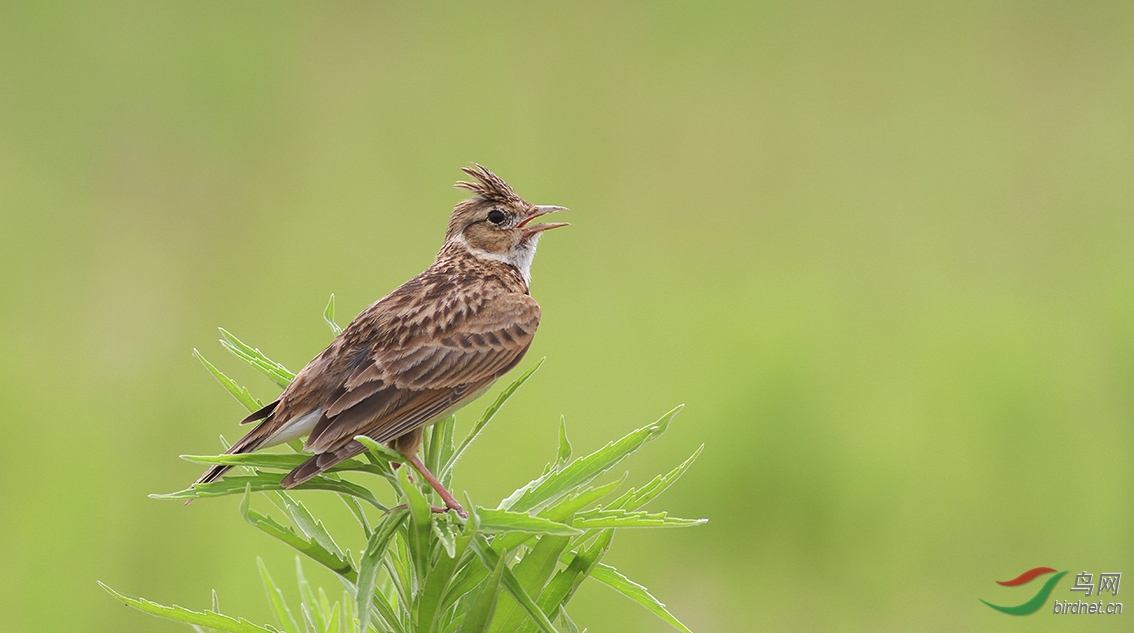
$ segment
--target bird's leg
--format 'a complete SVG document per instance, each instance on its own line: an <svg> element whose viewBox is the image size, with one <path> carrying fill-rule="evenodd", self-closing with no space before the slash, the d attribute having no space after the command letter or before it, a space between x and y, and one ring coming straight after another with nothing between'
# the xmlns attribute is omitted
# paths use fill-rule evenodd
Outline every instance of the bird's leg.
<svg viewBox="0 0 1134 633"><path fill-rule="evenodd" d="M454 497L428 469L415 453L407 456L408 462L414 467L441 497L444 502L447 509L452 509L463 518L468 518L468 514Z"/></svg>

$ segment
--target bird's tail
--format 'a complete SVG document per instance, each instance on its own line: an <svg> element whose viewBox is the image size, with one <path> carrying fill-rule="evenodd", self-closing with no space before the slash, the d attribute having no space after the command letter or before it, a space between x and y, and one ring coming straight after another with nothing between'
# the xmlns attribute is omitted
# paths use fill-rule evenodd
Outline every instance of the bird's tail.
<svg viewBox="0 0 1134 633"><path fill-rule="evenodd" d="M352 441L341 448L314 455L299 466L294 469L285 476L281 482L282 488L292 488L324 472L340 462L366 451L366 447L358 441Z"/></svg>
<svg viewBox="0 0 1134 633"><path fill-rule="evenodd" d="M266 427L270 426L270 419L263 422L229 448L225 454L240 454L254 452L271 436ZM216 464L209 467L202 476L195 481L193 486L210 483L218 479L233 467L229 465Z"/></svg>

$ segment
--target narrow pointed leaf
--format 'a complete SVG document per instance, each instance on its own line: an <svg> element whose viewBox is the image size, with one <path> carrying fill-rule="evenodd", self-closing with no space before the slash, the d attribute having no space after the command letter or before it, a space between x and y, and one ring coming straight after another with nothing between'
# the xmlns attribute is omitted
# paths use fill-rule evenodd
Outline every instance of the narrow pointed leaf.
<svg viewBox="0 0 1134 633"><path fill-rule="evenodd" d="M150 494L149 498L160 499L188 499L214 497L235 494L242 494L248 485L253 492L284 490L280 485L284 473L259 473L251 476L228 476L218 481L197 485L191 488L167 494ZM377 500L370 490L350 482L319 476L288 490L326 490L350 495L367 502L385 512L386 506Z"/></svg>
<svg viewBox="0 0 1134 633"><path fill-rule="evenodd" d="M283 491L277 493L284 504L294 524L304 535L335 555L341 558L345 556L342 551L321 522L314 518L303 504Z"/></svg>
<svg viewBox="0 0 1134 633"><path fill-rule="evenodd" d="M317 626L311 611L306 604L301 603L299 606L300 614L300 620L304 633L317 633L322 630L322 626Z"/></svg>
<svg viewBox="0 0 1134 633"><path fill-rule="evenodd" d="M406 518L407 512L403 510L395 510L389 514L381 524L376 528L368 542L360 561L357 588L358 617L360 622L359 631L365 633L371 619L371 606L375 599L375 592L378 573L388 546L398 528Z"/></svg>
<svg viewBox="0 0 1134 633"><path fill-rule="evenodd" d="M561 523L567 523L574 513L608 495L620 486L625 480L629 473L625 473L619 479L597 487L589 487L573 496L566 496L554 505L550 506L539 512L537 516ZM500 551L506 551L518 546L533 537L530 533L512 532L498 536L494 544L494 548Z"/></svg>
<svg viewBox="0 0 1134 633"><path fill-rule="evenodd" d="M354 439L365 445L370 452L377 454L378 457L385 460L398 463L405 463L406 459L404 455L389 447L376 441L369 437L364 435L357 435Z"/></svg>
<svg viewBox="0 0 1134 633"><path fill-rule="evenodd" d="M331 615L327 617L327 626L323 626L323 633L340 633L339 614L339 605L337 601L335 605L331 609Z"/></svg>
<svg viewBox="0 0 1134 633"><path fill-rule="evenodd" d="M525 513L477 507L477 512L480 517L482 532L491 533L521 532L529 534L549 534L570 536L582 534L581 530L565 524Z"/></svg>
<svg viewBox="0 0 1134 633"><path fill-rule="evenodd" d="M580 630L574 621L569 616L566 610L561 607L558 612L558 618L560 621L565 633L580 633ZM585 628L582 633L585 633Z"/></svg>
<svg viewBox="0 0 1134 633"><path fill-rule="evenodd" d="M259 400L252 396L248 389L239 385L233 380L219 370L202 356L198 350L194 349L193 354L204 366L217 381L246 408L251 412L258 410L263 406Z"/></svg>
<svg viewBox="0 0 1134 633"><path fill-rule="evenodd" d="M343 494L339 494L340 498L348 508L359 523L363 530L364 536L368 539L371 533L371 528L367 517L357 499L348 495Z"/></svg>
<svg viewBox="0 0 1134 633"><path fill-rule="evenodd" d="M442 470L443 474L451 471L464 452L493 418L499 410L515 392L522 385L539 369L545 359L541 360L525 372L504 390L500 394L494 402L474 425L467 436L462 440L446 463Z"/></svg>
<svg viewBox="0 0 1134 633"><path fill-rule="evenodd" d="M500 508L524 512L550 504L572 490L588 483L652 440L664 433L669 423L683 407L679 406L666 414L655 423L641 428L589 455L575 460L560 470L541 477L522 488L501 503Z"/></svg>
<svg viewBox="0 0 1134 633"><path fill-rule="evenodd" d="M516 577L529 596L538 596L553 573L560 556L571 540L568 536L545 535L540 537L535 545L512 570ZM490 631L494 633L502 633L514 631L522 624L526 616L524 609L509 596L500 598Z"/></svg>
<svg viewBox="0 0 1134 633"><path fill-rule="evenodd" d="M632 489L611 503L608 507L613 508L623 508L627 510L636 510L661 494L680 478L700 455L704 448L703 443L690 457L667 474L657 476L647 484L637 489Z"/></svg>
<svg viewBox="0 0 1134 633"><path fill-rule="evenodd" d="M592 503L596 502L612 492L624 483L629 473L624 473L620 478L600 486L589 487L575 494L563 497L560 501L542 510L538 515L554 521L566 521L570 517Z"/></svg>
<svg viewBox="0 0 1134 633"><path fill-rule="evenodd" d="M572 522L573 527L587 529L604 528L641 527L690 527L706 523L708 519L688 519L668 516L666 512L650 513L643 511L628 512L621 509L595 509L577 513Z"/></svg>
<svg viewBox="0 0 1134 633"><path fill-rule="evenodd" d="M245 619L232 617L211 611L197 612L178 606L166 606L141 598L132 598L119 593L102 582L97 582L103 589L120 601L127 605L149 614L168 619L230 633L279 633L275 628L256 625Z"/></svg>
<svg viewBox="0 0 1134 633"><path fill-rule="evenodd" d="M480 592L461 625L458 633L483 633L487 630L495 611L499 593L499 587L506 565L503 557L499 557L490 575L483 584Z"/></svg>
<svg viewBox="0 0 1134 633"><path fill-rule="evenodd" d="M271 577L262 559L257 556L257 565L274 614L282 629L288 633L300 633L299 626L287 605L282 593Z"/></svg>
<svg viewBox="0 0 1134 633"><path fill-rule="evenodd" d="M432 516L430 504L419 488L409 481L408 467L399 468L397 475L398 482L410 511L410 524L408 534L408 543L418 581L423 584L429 570L430 546L429 536L431 532Z"/></svg>
<svg viewBox="0 0 1134 633"><path fill-rule="evenodd" d="M340 633L340 624L339 620L340 616L340 604L336 602L333 607L327 619L326 624L323 630L323 633Z"/></svg>
<svg viewBox="0 0 1134 633"><path fill-rule="evenodd" d="M478 530L479 525L474 511L459 534L451 535L452 547L445 546L445 554L438 557L438 561L429 572L424 588L420 595L418 606L418 616L419 632L430 633L439 629L438 620L450 603L444 602L445 594L453 578L454 572L464 556L468 546ZM442 521L433 522L435 534L445 543L440 534L448 529L441 527Z"/></svg>
<svg viewBox="0 0 1134 633"><path fill-rule="evenodd" d="M540 597L539 606L545 614L555 614L560 608L568 603L581 583L588 577L610 548L613 537L613 530L606 529L599 532L598 538L591 546L577 549L565 568L561 570L547 585Z"/></svg>
<svg viewBox="0 0 1134 633"><path fill-rule="evenodd" d="M453 531L453 524L447 521L443 521L439 519L432 521L432 531L434 536L445 551L446 555L451 558L456 555L456 535Z"/></svg>
<svg viewBox="0 0 1134 633"><path fill-rule="evenodd" d="M502 583L511 595L521 606L539 628L546 633L558 633L546 615L527 592L511 570L505 563L503 570ZM471 547L486 567L495 568L500 561L501 555L492 549L481 535L473 539Z"/></svg>
<svg viewBox="0 0 1134 633"><path fill-rule="evenodd" d="M442 437L441 448L438 461L440 465L448 464L455 451L455 431L456 425L455 416L449 416L447 419L439 423L442 429ZM446 471L441 478L442 483L447 487L451 482L451 471ZM439 473L442 468L438 468Z"/></svg>
<svg viewBox="0 0 1134 633"><path fill-rule="evenodd" d="M324 312L324 319L335 337L342 333L342 328L335 322L335 296L332 292Z"/></svg>
<svg viewBox="0 0 1134 633"><path fill-rule="evenodd" d="M561 416L561 422L559 432L559 445L556 463L560 466L565 465L569 461L572 454L572 447L567 436L565 418Z"/></svg>
<svg viewBox="0 0 1134 633"><path fill-rule="evenodd" d="M259 350L247 345L223 328L218 328L222 334L221 345L228 351L262 373L281 387L287 387L294 378L295 374L282 365L270 359Z"/></svg>
<svg viewBox="0 0 1134 633"><path fill-rule="evenodd" d="M295 561L296 565L296 571L297 583L301 599L301 604L307 613L311 614L312 622L312 627L320 631L326 628L328 614L324 607L324 605L320 603L305 576L300 557L297 556Z"/></svg>
<svg viewBox="0 0 1134 633"><path fill-rule="evenodd" d="M426 467L432 472L440 472L440 468L443 463L441 454L444 453L446 428L455 422L453 415L432 425L424 431L424 441L421 450Z"/></svg>
<svg viewBox="0 0 1134 633"><path fill-rule="evenodd" d="M357 579L355 570L345 555L337 555L329 551L317 543L297 534L292 528L283 526L270 516L261 514L250 508L250 490L246 489L246 493L240 505L240 510L246 521L267 534L287 544L335 573L353 582Z"/></svg>
<svg viewBox="0 0 1134 633"><path fill-rule="evenodd" d="M625 577L613 567L600 562L591 574L592 578L607 585L643 606L671 625L684 633L692 633L692 631L666 610L664 604L651 595L645 587Z"/></svg>

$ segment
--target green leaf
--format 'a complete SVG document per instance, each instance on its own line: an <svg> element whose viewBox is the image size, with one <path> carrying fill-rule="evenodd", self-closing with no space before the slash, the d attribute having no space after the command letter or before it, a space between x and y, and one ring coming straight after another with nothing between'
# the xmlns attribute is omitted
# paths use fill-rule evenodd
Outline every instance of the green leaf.
<svg viewBox="0 0 1134 633"><path fill-rule="evenodd" d="M399 468L397 475L398 482L410 512L410 524L408 534L408 543L416 574L419 584L423 584L429 570L430 548L430 537L432 518L431 505L418 487L409 481L409 466Z"/></svg>
<svg viewBox="0 0 1134 633"><path fill-rule="evenodd" d="M452 546L445 545L445 555L441 555L429 573L417 605L419 630L423 633L431 633L438 628L438 620L449 605L443 598L452 580L457 567L463 558L470 542L477 532L479 525L474 511L460 533L452 537ZM433 524L435 533L443 543L448 536L440 536L444 530L442 523L452 528L452 523L435 520Z"/></svg>
<svg viewBox="0 0 1134 633"><path fill-rule="evenodd" d="M455 424L455 418L451 415L425 429L421 451L425 465L432 472L440 472L440 467L448 456L443 454L446 448L446 434L448 434L448 453L452 453L452 428Z"/></svg>
<svg viewBox="0 0 1134 633"><path fill-rule="evenodd" d="M367 447L370 452L374 453L381 459L398 463L406 463L406 457L397 451L386 446L365 435L358 435L353 438Z"/></svg>
<svg viewBox="0 0 1134 633"><path fill-rule="evenodd" d="M368 539L371 533L371 528L367 517L357 499L348 495L340 494L339 496L363 529L364 536Z"/></svg>
<svg viewBox="0 0 1134 633"><path fill-rule="evenodd" d="M330 614L327 618L325 626L323 630L324 633L340 633L340 610L340 604L336 602L334 604Z"/></svg>
<svg viewBox="0 0 1134 633"><path fill-rule="evenodd" d="M332 604L321 586L318 591L318 603L320 612L322 613L325 620L329 618L332 611ZM338 607L337 602L333 607Z"/></svg>
<svg viewBox="0 0 1134 633"><path fill-rule="evenodd" d="M365 633L370 622L371 616L371 606L375 599L375 593L378 573L381 567L383 558L389 543L406 517L407 512L403 510L396 510L389 513L381 524L376 528L368 542L360 561L356 596L358 607L359 631Z"/></svg>
<svg viewBox="0 0 1134 633"><path fill-rule="evenodd" d="M437 461L439 465L447 464L454 454L455 450L454 438L456 425L455 416L450 416L438 424L441 430L441 447ZM441 480L444 486L448 487L451 482L452 470L443 473ZM436 469L440 472L440 467Z"/></svg>
<svg viewBox="0 0 1134 633"><path fill-rule="evenodd" d="M580 630L574 621L569 616L566 610L561 607L558 611L558 618L560 621L563 628L565 629L565 633L580 633ZM586 633L585 628L582 633Z"/></svg>
<svg viewBox="0 0 1134 633"><path fill-rule="evenodd" d="M531 482L511 495L500 504L500 508L524 512L551 504L565 494L591 481L649 442L664 433L669 423L683 407L679 406L666 414L655 423L641 428L589 455L575 460L560 470L550 472Z"/></svg>
<svg viewBox="0 0 1134 633"><path fill-rule="evenodd" d="M290 471L302 464L312 456L308 453L299 453L287 454L257 452L253 453L210 455L181 455L180 458L195 463L232 465L260 469L268 469ZM357 471L389 477L388 472L371 464L354 459L347 459L334 465L325 472Z"/></svg>
<svg viewBox="0 0 1134 633"><path fill-rule="evenodd" d="M295 374L287 369L281 364L270 359L259 350L248 346L223 328L218 328L222 334L221 344L225 349L265 375L279 386L286 388L294 378Z"/></svg>
<svg viewBox="0 0 1134 633"><path fill-rule="evenodd" d="M447 556L451 558L456 555L456 535L453 531L453 525L451 521L443 520L439 517L432 521L432 531L434 536L445 551Z"/></svg>
<svg viewBox="0 0 1134 633"><path fill-rule="evenodd" d="M566 536L544 535L538 539L536 544L513 569L517 579L529 595L538 596L553 573L560 556L571 540ZM511 632L515 630L524 622L525 612L514 599L501 597L490 631L497 633Z"/></svg>
<svg viewBox="0 0 1134 633"><path fill-rule="evenodd" d="M562 569L547 585L540 597L540 607L545 614L554 614L571 599L579 586L591 573L610 548L614 532L610 529L605 529L599 532L599 536L591 546L577 549L566 568Z"/></svg>
<svg viewBox="0 0 1134 633"><path fill-rule="evenodd" d="M248 485L253 492L284 490L280 485L284 473L260 473L251 476L228 476L220 480L204 484L198 484L188 489L166 494L150 494L149 498L160 499L188 499L214 497L235 494L242 494ZM363 500L383 511L387 510L386 506L377 500L371 491L361 486L346 481L318 476L289 490L325 490L347 494Z"/></svg>
<svg viewBox="0 0 1134 633"><path fill-rule="evenodd" d="M332 292L324 312L324 319L333 333L333 335L337 337L342 332L342 328L338 326L335 320L335 296Z"/></svg>
<svg viewBox="0 0 1134 633"><path fill-rule="evenodd" d="M264 626L258 626L243 618L235 618L211 611L197 612L177 606L166 606L140 598L131 598L117 592L102 582L98 582L99 586L116 598L127 605L149 614L168 619L230 633L279 633L275 628Z"/></svg>
<svg viewBox="0 0 1134 633"><path fill-rule="evenodd" d="M257 556L257 563L263 584L267 592L276 620L286 633L299 633L299 627L288 607L282 593L271 577L262 559Z"/></svg>
<svg viewBox="0 0 1134 633"><path fill-rule="evenodd" d="M461 625L458 633L484 633L487 629L495 611L499 590L499 586L506 566L504 557L498 557L491 573L483 584L480 592Z"/></svg>
<svg viewBox="0 0 1134 633"><path fill-rule="evenodd" d="M565 418L561 415L561 422L559 432L559 445L556 463L561 466L567 464L572 454L572 447L567 436Z"/></svg>
<svg viewBox="0 0 1134 633"><path fill-rule="evenodd" d="M566 522L571 516L584 508L608 495L624 483L629 473L624 473L620 478L603 485L594 487L588 487L576 493L562 497L559 501L541 511L538 515L554 521Z"/></svg>
<svg viewBox="0 0 1134 633"><path fill-rule="evenodd" d="M571 536L582 534L581 530L562 523L520 512L514 512L506 510L488 509L477 507L477 513L481 520L480 530L485 533L520 532L531 534L547 534Z"/></svg>
<svg viewBox="0 0 1134 633"><path fill-rule="evenodd" d="M666 610L665 605L651 595L645 587L625 577L613 567L599 562L591 575L594 579L607 585L643 606L674 627L685 633L692 633L692 631Z"/></svg>
<svg viewBox="0 0 1134 633"><path fill-rule="evenodd" d="M297 534L292 528L283 526L268 515L264 515L250 508L250 487L246 487L246 493L240 504L240 510L246 521L258 529L287 544L308 557L334 572L353 582L357 579L355 570L345 555L332 553L318 543L312 541Z"/></svg>
<svg viewBox="0 0 1134 633"><path fill-rule="evenodd" d="M658 476L644 486L638 489L632 489L611 503L608 507L613 508L624 508L628 510L636 510L661 494L680 478L700 455L704 448L703 443L692 455L681 464L667 474Z"/></svg>
<svg viewBox="0 0 1134 633"><path fill-rule="evenodd" d="M321 631L326 628L328 614L325 603L320 603L306 578L302 566L301 559L298 555L295 560L297 583L301 599L301 606L306 618L311 620L310 628Z"/></svg>
<svg viewBox="0 0 1134 633"><path fill-rule="evenodd" d="M602 528L643 527L690 527L706 523L708 519L688 519L668 516L666 512L651 513L640 511L629 512L622 509L595 509L577 513L572 522L573 527L587 529Z"/></svg>
<svg viewBox="0 0 1134 633"><path fill-rule="evenodd" d="M546 615L526 591L520 582L508 567L504 565L503 570L502 583L511 595L521 606L544 633L558 633ZM494 569L500 562L502 556L491 548L480 534L471 542L471 547L486 567Z"/></svg>
<svg viewBox="0 0 1134 633"><path fill-rule="evenodd" d="M321 522L314 518L303 504L283 491L277 493L283 503L296 527L306 536L330 552L341 558L345 556L342 551Z"/></svg>
<svg viewBox="0 0 1134 633"><path fill-rule="evenodd" d="M246 408L251 412L259 410L263 405L259 400L252 396L248 389L239 385L233 380L220 371L208 361L203 356L197 349L193 349L193 354L205 367L216 380L227 390Z"/></svg>
<svg viewBox="0 0 1134 633"><path fill-rule="evenodd" d="M619 479L597 487L589 487L576 494L566 496L554 505L550 506L539 512L537 516L557 522L564 523L576 512L611 493L625 481L628 473L624 473ZM531 535L520 532L499 535L494 543L494 549L501 551L506 551L518 546L531 538Z"/></svg>
<svg viewBox="0 0 1134 633"><path fill-rule="evenodd" d="M488 408L466 436L457 447L442 470L443 478L447 476L468 447L483 430L499 410L519 387L523 385L542 365L545 359L541 360L525 372L504 390L499 395L492 405Z"/></svg>

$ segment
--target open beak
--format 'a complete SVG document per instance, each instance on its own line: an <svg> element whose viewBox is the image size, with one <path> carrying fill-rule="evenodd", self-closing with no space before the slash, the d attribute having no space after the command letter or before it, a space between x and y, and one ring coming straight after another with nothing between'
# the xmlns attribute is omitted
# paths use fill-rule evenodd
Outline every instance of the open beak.
<svg viewBox="0 0 1134 633"><path fill-rule="evenodd" d="M559 223L547 223L529 224L532 220L556 211L567 211L565 207L549 205L543 205L539 206L534 206L529 215L522 220L517 226L523 230L523 237L527 238L540 232L569 225L569 223L557 222Z"/></svg>

